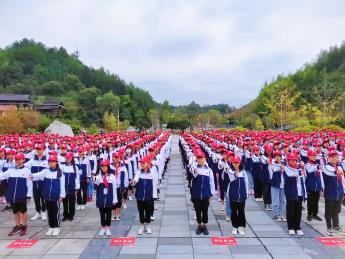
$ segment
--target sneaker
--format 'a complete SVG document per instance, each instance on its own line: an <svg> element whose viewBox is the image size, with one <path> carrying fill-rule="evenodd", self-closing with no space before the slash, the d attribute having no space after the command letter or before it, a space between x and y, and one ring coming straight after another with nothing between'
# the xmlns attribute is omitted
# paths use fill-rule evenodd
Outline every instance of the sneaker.
<svg viewBox="0 0 345 259"><path fill-rule="evenodd" d="M47 212L45 211L41 213L42 221L43 221L47 220Z"/></svg>
<svg viewBox="0 0 345 259"><path fill-rule="evenodd" d="M222 205L221 207L221 211L225 211L225 205Z"/></svg>
<svg viewBox="0 0 345 259"><path fill-rule="evenodd" d="M290 230L288 231L289 235L295 235L295 231L294 230Z"/></svg>
<svg viewBox="0 0 345 259"><path fill-rule="evenodd" d="M199 225L196 231L196 234L199 235L203 232L203 229L201 225Z"/></svg>
<svg viewBox="0 0 345 259"><path fill-rule="evenodd" d="M278 217L277 221L278 219L278 222L282 222L282 217Z"/></svg>
<svg viewBox="0 0 345 259"><path fill-rule="evenodd" d="M272 211L272 207L269 203L267 206L266 204L266 211Z"/></svg>
<svg viewBox="0 0 345 259"><path fill-rule="evenodd" d="M52 235L53 236L58 236L60 233L60 229L58 228L54 228Z"/></svg>
<svg viewBox="0 0 345 259"><path fill-rule="evenodd" d="M41 213L39 213L37 212L32 218L31 216L31 221L34 221L40 218L41 218Z"/></svg>
<svg viewBox="0 0 345 259"><path fill-rule="evenodd" d="M340 227L337 227L333 229L340 234L345 235L345 230L344 229Z"/></svg>
<svg viewBox="0 0 345 259"><path fill-rule="evenodd" d="M100 230L98 235L101 236L103 236L105 234L106 230L103 226Z"/></svg>
<svg viewBox="0 0 345 259"><path fill-rule="evenodd" d="M318 221L322 221L322 218L317 215L314 215L312 218Z"/></svg>
<svg viewBox="0 0 345 259"><path fill-rule="evenodd" d="M288 221L287 220L285 217L281 217L281 221L284 222Z"/></svg>
<svg viewBox="0 0 345 259"><path fill-rule="evenodd" d="M20 233L19 231L20 236L23 236L27 234L28 233L27 226L21 226Z"/></svg>
<svg viewBox="0 0 345 259"><path fill-rule="evenodd" d="M120 216L116 216L115 219L115 221L120 221Z"/></svg>
<svg viewBox="0 0 345 259"><path fill-rule="evenodd" d="M114 214L111 218L111 221L115 221L116 220L116 216Z"/></svg>
<svg viewBox="0 0 345 259"><path fill-rule="evenodd" d="M152 234L152 231L150 226L146 226L146 233L148 234Z"/></svg>
<svg viewBox="0 0 345 259"><path fill-rule="evenodd" d="M275 220L279 220L280 218L280 217L276 215L272 218Z"/></svg>
<svg viewBox="0 0 345 259"><path fill-rule="evenodd" d="M233 228L232 233L234 235L238 234L238 229L237 228Z"/></svg>
<svg viewBox="0 0 345 259"><path fill-rule="evenodd" d="M81 209L81 205L77 205L76 208L76 210L80 210Z"/></svg>
<svg viewBox="0 0 345 259"><path fill-rule="evenodd" d="M156 219L154 218L156 217L152 216L150 217L151 221L154 221Z"/></svg>
<svg viewBox="0 0 345 259"><path fill-rule="evenodd" d="M221 198L218 198L218 202L221 202Z"/></svg>
<svg viewBox="0 0 345 259"><path fill-rule="evenodd" d="M107 236L111 236L111 232L109 227L107 228L106 228L105 232Z"/></svg>
<svg viewBox="0 0 345 259"><path fill-rule="evenodd" d="M328 236L334 236L334 230L332 229L327 229L327 232L326 232Z"/></svg>
<svg viewBox="0 0 345 259"><path fill-rule="evenodd" d="M13 227L13 228L8 234L8 236L12 236L19 233L21 229L21 227L20 226L17 226Z"/></svg>
<svg viewBox="0 0 345 259"><path fill-rule="evenodd" d="M134 200L133 199L132 196L129 196L128 199L130 201Z"/></svg>
<svg viewBox="0 0 345 259"><path fill-rule="evenodd" d="M230 222L230 217L228 216L227 215L225 220L228 222Z"/></svg>
<svg viewBox="0 0 345 259"><path fill-rule="evenodd" d="M312 215L308 215L307 217L307 221L312 221L313 217Z"/></svg>
<svg viewBox="0 0 345 259"><path fill-rule="evenodd" d="M197 220L197 216L195 214L194 216L194 220Z"/></svg>
<svg viewBox="0 0 345 259"><path fill-rule="evenodd" d="M263 202L263 198L255 198L255 201L259 202Z"/></svg>
<svg viewBox="0 0 345 259"><path fill-rule="evenodd" d="M86 209L85 208L85 205L81 205L80 208L82 210Z"/></svg>
<svg viewBox="0 0 345 259"><path fill-rule="evenodd" d="M49 228L45 235L47 236L51 236L53 234L54 228Z"/></svg>
<svg viewBox="0 0 345 259"><path fill-rule="evenodd" d="M123 203L122 207L123 209L127 209L127 204L125 203Z"/></svg>
<svg viewBox="0 0 345 259"><path fill-rule="evenodd" d="M243 227L239 227L241 228L238 228L238 231L240 235L244 236L245 234L244 228Z"/></svg>
<svg viewBox="0 0 345 259"><path fill-rule="evenodd" d="M209 235L209 232L206 226L203 226L203 231L204 235Z"/></svg>
<svg viewBox="0 0 345 259"><path fill-rule="evenodd" d="M138 235L143 235L145 231L146 230L142 227L143 228L139 228L138 233Z"/></svg>
<svg viewBox="0 0 345 259"><path fill-rule="evenodd" d="M304 234L302 230L297 230L296 233L298 236L303 236Z"/></svg>

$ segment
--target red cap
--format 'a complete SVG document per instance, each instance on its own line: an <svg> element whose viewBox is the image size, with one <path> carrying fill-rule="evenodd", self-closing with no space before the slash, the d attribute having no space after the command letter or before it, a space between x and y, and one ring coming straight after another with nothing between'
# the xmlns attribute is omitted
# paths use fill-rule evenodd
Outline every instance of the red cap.
<svg viewBox="0 0 345 259"><path fill-rule="evenodd" d="M49 155L52 156L57 156L58 155L57 151L53 150L51 150L50 152L49 150Z"/></svg>
<svg viewBox="0 0 345 259"><path fill-rule="evenodd" d="M332 150L328 152L328 157L334 156L338 156L339 155L337 151L336 150Z"/></svg>
<svg viewBox="0 0 345 259"><path fill-rule="evenodd" d="M241 162L241 158L237 156L236 156L232 158L231 162L234 163L240 163Z"/></svg>
<svg viewBox="0 0 345 259"><path fill-rule="evenodd" d="M23 153L19 153L17 154L16 154L14 158L16 159L14 160L22 160L20 159L25 160L25 155Z"/></svg>
<svg viewBox="0 0 345 259"><path fill-rule="evenodd" d="M291 153L290 152L287 156L287 160L292 161L290 160L294 160L297 161L298 159L296 155L297 154Z"/></svg>
<svg viewBox="0 0 345 259"><path fill-rule="evenodd" d="M37 146L36 144L36 150L44 150L45 148L46 147L42 144L38 144Z"/></svg>
<svg viewBox="0 0 345 259"><path fill-rule="evenodd" d="M318 155L317 154L317 152L313 150L308 150L307 155L309 157Z"/></svg>
<svg viewBox="0 0 345 259"><path fill-rule="evenodd" d="M57 156L53 155L51 155L48 159L48 161L58 161L58 160Z"/></svg>
<svg viewBox="0 0 345 259"><path fill-rule="evenodd" d="M65 154L65 159L73 159L74 158L74 154L71 152L69 152Z"/></svg>
<svg viewBox="0 0 345 259"><path fill-rule="evenodd" d="M140 163L144 163L151 162L151 160L150 156L144 156L140 161Z"/></svg>
<svg viewBox="0 0 345 259"><path fill-rule="evenodd" d="M13 155L17 154L16 153L16 151L12 149L11 149L7 151L6 154Z"/></svg>
<svg viewBox="0 0 345 259"><path fill-rule="evenodd" d="M110 165L110 161L108 160L102 160L100 164L102 166L106 166Z"/></svg>
<svg viewBox="0 0 345 259"><path fill-rule="evenodd" d="M77 151L80 152L84 152L84 148L80 146L81 147L78 147Z"/></svg>
<svg viewBox="0 0 345 259"><path fill-rule="evenodd" d="M205 158L205 154L202 152L198 152L196 155L197 158Z"/></svg>
<svg viewBox="0 0 345 259"><path fill-rule="evenodd" d="M119 152L115 152L115 154L114 152L112 156L115 157L121 157L121 154Z"/></svg>
<svg viewBox="0 0 345 259"><path fill-rule="evenodd" d="M280 150L275 150L274 152L274 156L282 156L282 151Z"/></svg>

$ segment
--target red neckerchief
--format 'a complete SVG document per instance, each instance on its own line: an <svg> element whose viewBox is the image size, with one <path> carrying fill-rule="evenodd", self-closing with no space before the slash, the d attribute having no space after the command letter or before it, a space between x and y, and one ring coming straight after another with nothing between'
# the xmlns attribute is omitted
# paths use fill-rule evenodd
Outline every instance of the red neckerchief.
<svg viewBox="0 0 345 259"><path fill-rule="evenodd" d="M339 183L342 184L342 175L337 175ZM336 172L340 169L338 169L338 165L336 165L335 168L335 173L338 173Z"/></svg>
<svg viewBox="0 0 345 259"><path fill-rule="evenodd" d="M104 175L103 178L103 183L106 187L108 189L109 188L109 184L107 179L107 175Z"/></svg>
<svg viewBox="0 0 345 259"><path fill-rule="evenodd" d="M119 173L120 163L118 167L115 163L115 170L116 176L117 178Z"/></svg>

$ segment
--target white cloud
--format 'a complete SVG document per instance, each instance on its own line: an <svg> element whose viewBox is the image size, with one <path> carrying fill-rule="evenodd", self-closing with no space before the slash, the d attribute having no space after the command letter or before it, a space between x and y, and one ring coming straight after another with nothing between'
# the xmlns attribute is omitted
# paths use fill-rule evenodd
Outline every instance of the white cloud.
<svg viewBox="0 0 345 259"><path fill-rule="evenodd" d="M287 73L293 71L315 58L321 48L325 49L342 41L342 32L345 25L345 17L341 11L345 9L345 1L335 0L330 4L327 0L285 1L232 1L224 0L210 1L167 0L163 1L145 0L107 1L77 0L33 1L6 0L0 2L2 13L0 20L0 47L4 47L14 41L27 37L40 41L49 46L63 46L70 51L79 50L83 62L94 67L102 66L110 71L120 75L124 79L150 91L155 99L159 101L167 99L173 104L186 104L193 100L203 104L224 102L230 105L239 105L244 104L256 96L263 83L279 73Z"/></svg>

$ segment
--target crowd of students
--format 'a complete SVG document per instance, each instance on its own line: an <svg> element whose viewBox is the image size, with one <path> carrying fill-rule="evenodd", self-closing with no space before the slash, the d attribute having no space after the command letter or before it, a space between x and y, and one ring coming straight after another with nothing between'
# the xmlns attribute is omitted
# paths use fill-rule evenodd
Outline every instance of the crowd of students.
<svg viewBox="0 0 345 259"><path fill-rule="evenodd" d="M345 165L345 134L341 132L324 131L311 133L278 132L264 131L260 132L250 131L227 131L213 130L200 133L191 133L181 132L179 141L179 145L186 173L186 181L190 187L191 199L194 205L198 226L195 234L209 234L206 226L208 222L208 208L211 197L216 196L221 204L222 211L226 211L226 220L231 222L233 227L232 234L245 235L246 220L245 211L246 200L251 194L257 202L263 202L265 211L273 211L274 219L280 222L287 222L287 228L290 235L304 236L301 226L303 204L307 202L307 221L313 220L322 221L319 211L319 204L320 196L324 197L325 207L324 216L326 223L328 236L345 233L339 222L339 215L344 199L345 181L344 177Z"/></svg>
<svg viewBox="0 0 345 259"><path fill-rule="evenodd" d="M56 236L60 234L60 221L73 221L76 210L84 210L87 203L91 201L95 190L96 194L96 206L99 210L101 226L99 235L111 235L110 226L112 220L120 221L121 209L127 209L127 200L132 200L132 196L135 192L141 227L138 232L139 236L145 233L152 234L150 223L154 218L154 200L159 199L159 188L168 164L170 152L171 135L169 131L164 133L156 132L152 134L144 133L111 133L99 135L80 135L73 137L63 137L56 135L39 134L25 135L12 135L0 136L0 198L2 203L7 205L4 210L13 210L15 225L8 235L12 236L18 234L24 237L28 232L28 217L27 204L33 197L36 213L29 219L33 221L38 220L48 220L49 227L46 233L47 236ZM60 204L63 205L63 218L60 219Z"/></svg>

